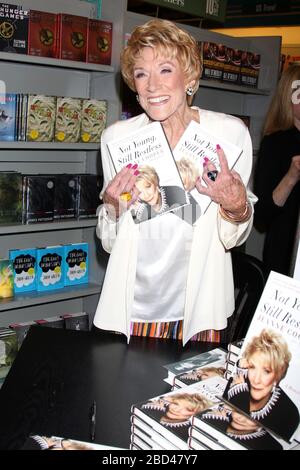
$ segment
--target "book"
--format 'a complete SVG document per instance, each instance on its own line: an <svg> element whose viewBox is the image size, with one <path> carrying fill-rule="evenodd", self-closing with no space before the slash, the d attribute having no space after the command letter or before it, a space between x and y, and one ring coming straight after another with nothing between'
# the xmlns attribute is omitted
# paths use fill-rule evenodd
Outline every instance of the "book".
<svg viewBox="0 0 300 470"><path fill-rule="evenodd" d="M32 326L36 326L36 323L33 321L28 321L26 322L14 323L9 325L9 328L13 329L16 332L18 345L19 350L23 342L26 337L29 330Z"/></svg>
<svg viewBox="0 0 300 470"><path fill-rule="evenodd" d="M77 175L78 179L78 196L77 217L78 219L91 218L96 217L97 209L100 203L99 196L100 192L102 188L102 177L97 175L89 174L81 174Z"/></svg>
<svg viewBox="0 0 300 470"><path fill-rule="evenodd" d="M28 141L51 142L54 137L55 120L56 110L56 97L39 94L39 95L28 94L28 100L26 138Z"/></svg>
<svg viewBox="0 0 300 470"><path fill-rule="evenodd" d="M67 314L63 314L62 317L64 320L66 330L67 329L85 331L89 331L89 315L85 312L78 312L80 313Z"/></svg>
<svg viewBox="0 0 300 470"><path fill-rule="evenodd" d="M226 401L248 415L275 435L289 442L294 439L299 440L300 406L300 379L299 375L300 365L300 282L287 276L271 271L248 330L241 349L240 357L223 396Z"/></svg>
<svg viewBox="0 0 300 470"><path fill-rule="evenodd" d="M56 104L55 134L55 141L62 142L78 142L80 137L81 121L81 98L61 97L57 97Z"/></svg>
<svg viewBox="0 0 300 470"><path fill-rule="evenodd" d="M38 174L36 175L23 175L23 197L22 218L22 222L25 224L53 221L54 215L55 179L49 175L42 175Z"/></svg>
<svg viewBox="0 0 300 470"><path fill-rule="evenodd" d="M30 55L46 57L55 57L56 53L56 41L57 15L53 13L35 10L31 9L29 12L28 44L28 54Z"/></svg>
<svg viewBox="0 0 300 470"><path fill-rule="evenodd" d="M227 159L229 168L232 169L242 153L242 149L230 142L218 138L218 137L203 130L201 125L192 120L184 132L173 151L173 155L180 170L183 161L183 163L191 168L195 177L195 182L197 177L202 175L204 158L208 158L215 166L218 171L220 168L216 147L218 143L224 151ZM195 187L188 192L196 201L200 208L200 215L204 214L211 202L211 199L207 196L199 193Z"/></svg>
<svg viewBox="0 0 300 470"><path fill-rule="evenodd" d="M173 385L174 377L181 374L188 372L197 367L204 366L217 361L221 361L226 360L226 350L222 348L216 348L209 351L204 352L200 354L189 357L182 360L167 364L163 366L168 372L167 378L163 380L171 385Z"/></svg>
<svg viewBox="0 0 300 470"><path fill-rule="evenodd" d="M81 142L100 142L101 136L104 129L106 125L107 117L107 100L87 99L83 99L82 102L81 129Z"/></svg>
<svg viewBox="0 0 300 470"><path fill-rule="evenodd" d="M203 60L203 69L201 79L216 80L221 81L223 74L224 63L225 57L225 47L223 44L219 44L212 42L205 41L200 44L201 53Z"/></svg>
<svg viewBox="0 0 300 470"><path fill-rule="evenodd" d="M88 283L89 277L89 247L88 243L82 242L84 243L77 243L69 244L64 246L64 256L63 260L64 266L64 286L75 285L79 284Z"/></svg>
<svg viewBox="0 0 300 470"><path fill-rule="evenodd" d="M64 60L81 61L86 62L87 46L87 32L88 18L82 16L60 13L58 16L58 22L57 57Z"/></svg>
<svg viewBox="0 0 300 470"><path fill-rule="evenodd" d="M13 93L7 93L5 94L0 94L0 141L15 141L16 125L16 118L17 94Z"/></svg>
<svg viewBox="0 0 300 470"><path fill-rule="evenodd" d="M0 51L15 53L27 54L28 40L28 11L22 8L22 6L4 3L0 3Z"/></svg>
<svg viewBox="0 0 300 470"><path fill-rule="evenodd" d="M261 58L260 54L255 53L248 51L242 51L241 58L240 80L240 84L244 86L256 88L258 87L259 74L260 70L260 64Z"/></svg>
<svg viewBox="0 0 300 470"><path fill-rule="evenodd" d="M193 449L193 448L198 449L200 445L201 446L205 445L208 449L213 450L227 450L226 446L216 440L213 440L211 436L207 435L203 430L192 425L189 429L189 433L190 437L189 442L189 447Z"/></svg>
<svg viewBox="0 0 300 470"><path fill-rule="evenodd" d="M52 317L49 317L37 320L35 320L35 323L39 326L45 327L58 328L63 329L64 327L64 319L60 316L56 316Z"/></svg>
<svg viewBox="0 0 300 470"><path fill-rule="evenodd" d="M55 246L50 246L43 248L37 248L37 291L44 291L63 288L64 286L63 259L64 251L62 245L57 245Z"/></svg>
<svg viewBox="0 0 300 470"><path fill-rule="evenodd" d="M2 385L16 356L18 351L18 346L16 333L12 329L4 327L0 327L0 389Z"/></svg>
<svg viewBox="0 0 300 470"><path fill-rule="evenodd" d="M223 359L218 361L212 362L207 365L202 366L198 367L186 372L175 376L173 380L173 385L174 389L177 388L181 388L206 379L209 377L216 376L224 377L226 370L226 354Z"/></svg>
<svg viewBox="0 0 300 470"><path fill-rule="evenodd" d="M16 294L22 292L26 292L36 290L36 248L30 249L13 249L9 250L9 257L12 263L13 268L14 284L14 291Z"/></svg>
<svg viewBox="0 0 300 470"><path fill-rule="evenodd" d="M241 348L243 344L243 339L239 340L237 340L230 343L228 343L227 350L228 348L228 352L232 353L238 356L239 356L240 352L241 352Z"/></svg>
<svg viewBox="0 0 300 470"><path fill-rule="evenodd" d="M10 259L0 259L0 298L6 298L13 297L14 295L14 286L13 269L13 265Z"/></svg>
<svg viewBox="0 0 300 470"><path fill-rule="evenodd" d="M98 19L88 19L88 33L87 56L87 63L95 63L107 65L111 65L112 51L112 42L113 26L112 22L107 21Z"/></svg>
<svg viewBox="0 0 300 470"><path fill-rule="evenodd" d="M55 177L54 205L54 219L73 219L77 216L78 194L79 196L78 183L78 178L76 175L68 174L56 174Z"/></svg>
<svg viewBox="0 0 300 470"><path fill-rule="evenodd" d="M225 47L225 57L223 73L222 78L223 83L229 83L239 85L239 78L241 66L241 59L242 51L226 46Z"/></svg>
<svg viewBox="0 0 300 470"><path fill-rule="evenodd" d="M116 173L129 164L134 165L138 165L139 174L135 184L140 192L138 201L132 205L130 209L135 223L139 223L165 213L179 208L188 204L189 202L171 150L163 130L162 125L158 122L153 122L119 139L110 141L107 145Z"/></svg>
<svg viewBox="0 0 300 470"><path fill-rule="evenodd" d="M188 386L175 392L170 392L132 406L132 415L144 421L156 431L161 434L173 444L181 449L188 449L189 428L191 424L191 420L192 416L205 409L207 409L219 401L216 397L226 386L227 381L223 378L214 376L198 383Z"/></svg>
<svg viewBox="0 0 300 470"><path fill-rule="evenodd" d="M14 171L9 172L1 171L0 174L0 224L9 224L20 223L22 219L22 174Z"/></svg>
<svg viewBox="0 0 300 470"><path fill-rule="evenodd" d="M259 425L252 419L246 419L244 415L238 412L235 408L221 402L208 409L192 417L192 424L190 432L191 436L195 435L195 431L200 430L197 434L198 439L201 439L201 433L205 435L206 439L210 439L212 444L218 444L229 450L281 450L290 448L276 438L263 427Z"/></svg>
<svg viewBox="0 0 300 470"><path fill-rule="evenodd" d="M144 421L138 417L132 414L131 419L132 426L131 430L133 434L136 429L138 429L140 433L140 436L142 432L148 442L150 440L165 449L179 450L180 448L175 445L167 439L166 439L164 435L155 430L149 425Z"/></svg>

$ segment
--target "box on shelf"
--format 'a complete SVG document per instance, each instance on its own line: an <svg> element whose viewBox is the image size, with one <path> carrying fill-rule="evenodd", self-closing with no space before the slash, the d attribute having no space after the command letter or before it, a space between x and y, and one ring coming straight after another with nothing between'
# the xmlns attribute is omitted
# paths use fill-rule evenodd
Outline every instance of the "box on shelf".
<svg viewBox="0 0 300 470"><path fill-rule="evenodd" d="M12 263L14 280L14 292L16 293L25 292L29 291L36 290L36 248L30 249L15 249L9 250L9 257Z"/></svg>

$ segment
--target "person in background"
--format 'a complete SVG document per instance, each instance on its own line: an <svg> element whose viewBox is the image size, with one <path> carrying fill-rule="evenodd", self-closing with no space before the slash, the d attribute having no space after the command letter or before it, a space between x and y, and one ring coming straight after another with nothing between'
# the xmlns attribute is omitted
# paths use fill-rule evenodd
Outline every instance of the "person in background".
<svg viewBox="0 0 300 470"><path fill-rule="evenodd" d="M255 209L255 217L254 224L259 231L266 232L263 251L263 260L268 269L287 275L292 275L291 260L295 241L300 204L300 65L291 65L283 73L272 101L266 119L255 172L254 183L254 193L259 197Z"/></svg>
<svg viewBox="0 0 300 470"><path fill-rule="evenodd" d="M227 321L234 311L234 290L230 249L246 241L252 227L254 195L246 189L252 167L252 146L249 132L240 119L224 114L205 110L191 105L193 97L197 92L202 71L201 57L197 41L188 33L168 20L154 19L134 29L121 56L121 69L124 80L136 94L144 113L130 119L116 122L103 131L101 142L101 153L104 183L101 195L104 203L99 207L97 233L103 247L110 255L103 286L93 324L100 329L122 332L129 340L131 335L179 339L185 344L190 340L225 342ZM211 197L212 202L207 211L191 225L171 211L145 222L135 225L130 209L140 195L136 186L139 170L136 165L127 165L116 175L107 148L107 143L155 121L161 122L171 150L175 147L186 128L192 120L200 123L204 130L239 146L243 151L233 170L229 170L226 157L221 147L216 146L221 168L216 179L211 180L208 173L216 169L210 160L206 162L202 177L196 181L197 192Z"/></svg>
<svg viewBox="0 0 300 470"><path fill-rule="evenodd" d="M287 372L291 358L287 343L282 335L270 329L263 329L258 336L254 336L249 342L239 361L237 372L229 382L227 388L224 393L224 398L226 398L235 406L245 412L262 425L267 427L285 439L289 440L299 425L299 413L295 404L280 386L280 382L285 376Z"/></svg>

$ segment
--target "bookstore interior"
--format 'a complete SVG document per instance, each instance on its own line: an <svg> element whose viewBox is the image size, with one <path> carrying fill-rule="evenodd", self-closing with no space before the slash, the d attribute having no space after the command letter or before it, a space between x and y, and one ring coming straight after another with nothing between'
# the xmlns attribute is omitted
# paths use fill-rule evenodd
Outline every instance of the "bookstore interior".
<svg viewBox="0 0 300 470"><path fill-rule="evenodd" d="M43 327L74 331L74 335L92 335L94 317L105 278L109 257L96 234L103 179L100 142L103 130L115 122L131 119L143 112L135 95L120 77L120 55L134 28L156 17L171 20L194 37L198 44L203 66L199 89L192 103L203 109L235 116L247 126L252 140L254 169L258 158L266 115L281 76L292 66L300 64L300 7L297 1L200 0L196 1L146 0L23 0L20 5L0 3L0 386L0 412L5 405L31 338L30 333ZM292 269L288 275L271 271L257 300L245 337L233 337L225 344L210 344L210 348L188 351L166 364L168 356L161 355L159 366L166 377L155 395L137 397L123 413L123 418L128 420L127 446L125 438L102 443L96 428L97 395L90 411L90 438L83 432L64 431L64 427L39 426L38 417L19 440L0 438L0 449L135 450L157 451L204 450L273 450L300 449L300 217L293 246ZM215 149L220 142L232 169L242 153L241 148L192 121L172 151L158 122L153 122L136 131L130 139L120 137L107 144L116 174L127 164L143 165L146 153L157 174L169 175L158 190L168 197L171 183L178 191L171 195L179 208L191 204L191 196L202 215L209 210L211 199L195 190L187 190L179 165L183 154L201 173L208 160L220 171L220 164ZM255 226L239 250L263 265L263 248L266 235ZM154 222L144 210L147 203L143 202L130 210L137 231ZM130 143L140 150L139 157L132 159ZM300 102L300 80L294 82L295 94ZM14 436L8 417L2 424ZM254 190L254 170L249 179L249 189ZM217 177L219 171L210 171L212 181ZM148 145L150 140L154 150L151 155ZM298 160L298 194L300 182Z"/></svg>

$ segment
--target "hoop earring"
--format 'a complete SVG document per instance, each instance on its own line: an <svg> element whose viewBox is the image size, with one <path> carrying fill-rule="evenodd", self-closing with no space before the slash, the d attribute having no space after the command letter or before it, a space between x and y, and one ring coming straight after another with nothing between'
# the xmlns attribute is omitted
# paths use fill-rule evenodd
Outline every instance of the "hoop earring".
<svg viewBox="0 0 300 470"><path fill-rule="evenodd" d="M186 93L188 96L192 96L194 92L193 88L190 86L186 89Z"/></svg>
<svg viewBox="0 0 300 470"><path fill-rule="evenodd" d="M136 99L139 104L140 102L139 95L136 95Z"/></svg>

